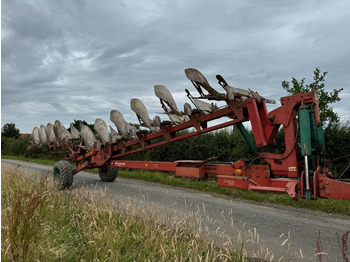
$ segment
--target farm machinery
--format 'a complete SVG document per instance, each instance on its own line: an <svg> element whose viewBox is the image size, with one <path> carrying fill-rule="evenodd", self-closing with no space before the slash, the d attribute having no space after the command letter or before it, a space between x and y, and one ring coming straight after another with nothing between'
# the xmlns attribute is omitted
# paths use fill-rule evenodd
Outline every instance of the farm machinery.
<svg viewBox="0 0 350 262"><path fill-rule="evenodd" d="M69 156L54 165L53 174L59 188L64 189L72 186L74 175L83 170L98 168L101 181L112 182L117 178L118 168L125 168L168 171L175 172L176 176L200 179L215 175L218 186L264 192L288 193L292 198L303 198L307 199L328 198L350 199L350 183L336 179L327 168L323 130L320 122L318 93L315 89L310 92L280 98L281 105L268 113L266 104L276 102L262 97L259 93L230 86L220 74L216 76L219 84L225 91L221 93L212 87L202 73L195 69L187 68L185 74L200 95L195 97L186 89L187 96L194 107L185 102L183 111L179 110L173 97L169 90L161 85L154 86L154 91L165 113L171 119L163 122L158 115L150 119L147 109L141 100L133 97L130 107L136 114L142 128L140 130L126 122L122 114L116 110L111 110L110 117L117 130L110 126L110 132L106 123L101 119L96 119L94 126L96 134L86 125L80 123L80 131L71 124L69 132L60 121L39 128L35 127L32 134L33 142L31 147L38 147L46 143L54 150L59 148L69 152ZM231 126L236 126L254 153L256 158L250 160L242 159L232 163L215 163L212 158L204 160L180 160L173 162L139 161L122 160L122 157ZM273 145L279 128L283 128L285 148L284 153L272 153L263 151ZM253 137L249 133L243 123L250 121ZM225 106L217 105L221 101ZM74 169L69 163L74 163Z"/></svg>

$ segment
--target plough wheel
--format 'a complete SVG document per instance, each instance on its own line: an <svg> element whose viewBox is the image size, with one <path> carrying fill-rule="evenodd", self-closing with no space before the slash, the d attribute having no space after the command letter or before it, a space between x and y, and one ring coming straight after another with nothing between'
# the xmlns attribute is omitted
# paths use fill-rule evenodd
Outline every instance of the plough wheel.
<svg viewBox="0 0 350 262"><path fill-rule="evenodd" d="M115 167L113 167L105 165L98 169L99 171L99 175L102 181L107 182L113 182L117 177L118 173L118 169Z"/></svg>
<svg viewBox="0 0 350 262"><path fill-rule="evenodd" d="M63 160L56 162L56 163L53 168L53 172L54 182L56 186L59 190L62 190L67 189L71 187L73 183L73 171L71 165L68 161Z"/></svg>

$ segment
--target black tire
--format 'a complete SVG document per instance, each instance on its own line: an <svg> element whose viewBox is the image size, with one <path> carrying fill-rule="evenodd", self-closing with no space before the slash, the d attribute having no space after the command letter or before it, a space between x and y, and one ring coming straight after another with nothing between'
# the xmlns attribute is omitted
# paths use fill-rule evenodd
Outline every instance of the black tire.
<svg viewBox="0 0 350 262"><path fill-rule="evenodd" d="M107 166L106 165L101 167L97 170L99 170L99 174L100 178L103 182L112 182L117 178L118 172L118 168L109 166Z"/></svg>
<svg viewBox="0 0 350 262"><path fill-rule="evenodd" d="M62 161L57 161L53 168L53 171L54 183L59 190L70 189L73 183L73 171L71 165L68 161L62 160Z"/></svg>

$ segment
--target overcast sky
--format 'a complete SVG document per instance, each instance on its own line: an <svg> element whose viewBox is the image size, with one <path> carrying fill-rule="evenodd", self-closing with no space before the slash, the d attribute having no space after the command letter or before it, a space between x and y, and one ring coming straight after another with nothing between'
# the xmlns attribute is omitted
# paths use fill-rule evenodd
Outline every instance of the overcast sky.
<svg viewBox="0 0 350 262"><path fill-rule="evenodd" d="M136 97L144 102L152 118L163 111L153 91L154 84L164 84L173 94L180 109L188 100L183 89L188 88L195 95L195 90L184 74L184 68L195 67L203 73L214 88L224 91L216 82L215 75L222 74L229 84L240 88L256 90L262 95L277 100L286 94L280 83L295 77L299 79L306 77L306 83L311 83L315 67L320 67L321 71L327 71L326 84L328 92L335 88L345 88L341 94L342 102L331 105L343 120L348 120L350 111L350 1L279 1L231 1L201 1L191 0L167 1L163 0L131 1L108 1L58 0L44 1L30 0L24 1L8 0L2 2L1 34L2 38L2 88L2 124L13 121L22 133L31 133L34 126L60 120L66 127L75 119L83 119L92 124L96 118L102 118L110 125L109 114L112 109L119 110L128 122L137 122L137 118L130 108L130 99ZM166 115L159 115L166 121Z"/></svg>

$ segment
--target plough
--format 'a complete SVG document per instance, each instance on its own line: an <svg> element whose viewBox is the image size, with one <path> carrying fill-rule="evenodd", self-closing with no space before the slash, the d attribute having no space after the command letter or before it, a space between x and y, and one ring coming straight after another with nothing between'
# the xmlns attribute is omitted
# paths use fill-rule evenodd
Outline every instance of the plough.
<svg viewBox="0 0 350 262"><path fill-rule="evenodd" d="M154 91L170 121L162 121L158 115L151 120L144 104L137 98L131 99L131 108L136 114L142 128L140 130L126 122L122 114L116 110L110 111L110 119L115 125L117 131L111 126L109 131L106 123L101 119L96 119L94 126L97 137L89 127L80 122L80 131L71 124L69 132L58 119L54 124L41 125L40 128L34 127L32 135L32 148L47 144L52 148L64 148L69 152L69 156L55 164L53 174L58 187L64 189L72 186L74 175L83 170L98 168L101 180L111 182L117 178L118 168L126 168L167 171L175 172L176 176L196 178L200 179L215 175L218 186L264 192L288 193L291 197L308 199L329 198L350 199L350 183L336 179L327 168L326 160L324 159L325 145L319 112L319 100L317 90L280 98L281 106L268 113L266 103L275 103L275 101L264 98L255 91L240 89L229 85L221 75L215 76L224 90L223 94L212 87L202 73L195 69L189 68L184 70L186 75L200 95L196 98L189 90L185 90L194 107L185 102L183 111L179 110L173 97L168 89L162 85L154 85ZM135 161L120 160L122 157L142 151L210 132L234 125L237 127L257 157L249 161L243 159L227 164L215 163L212 158L205 160L180 160L173 162ZM274 145L277 132L283 126L285 146L285 152L281 154L264 152L264 148ZM250 135L243 123L250 121L254 139ZM223 118L228 119L211 125L212 121ZM226 105L220 107L214 102L223 101ZM69 161L75 164L75 168L71 167ZM191 130L188 132L180 132L184 130ZM202 100L209 100L209 103Z"/></svg>

